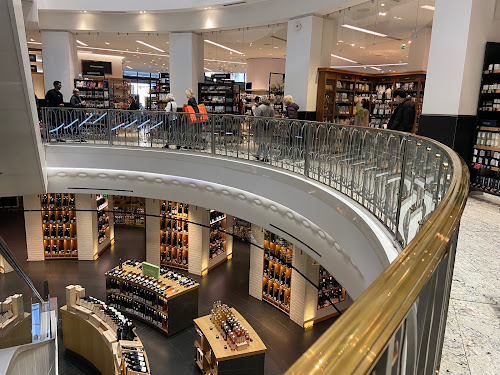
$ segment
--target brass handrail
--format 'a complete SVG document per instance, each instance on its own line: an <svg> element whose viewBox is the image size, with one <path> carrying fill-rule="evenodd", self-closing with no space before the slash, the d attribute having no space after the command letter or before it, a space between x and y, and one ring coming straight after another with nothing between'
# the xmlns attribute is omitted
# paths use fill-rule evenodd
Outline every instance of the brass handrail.
<svg viewBox="0 0 500 375"><path fill-rule="evenodd" d="M372 370L393 336L405 318L440 261L446 254L447 245L457 228L467 199L469 183L469 172L463 161L452 149L426 138L425 142L434 142L449 154L453 168L449 189L436 210L414 238L392 263L370 286L360 297L288 370L285 374L368 374Z"/></svg>

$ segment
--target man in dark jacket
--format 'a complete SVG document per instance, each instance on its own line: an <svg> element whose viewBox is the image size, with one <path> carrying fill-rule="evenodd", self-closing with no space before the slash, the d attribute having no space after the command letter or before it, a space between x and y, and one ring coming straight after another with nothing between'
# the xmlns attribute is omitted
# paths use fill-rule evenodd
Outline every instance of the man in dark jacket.
<svg viewBox="0 0 500 375"><path fill-rule="evenodd" d="M63 107L64 105L63 99L63 95L60 91L62 86L60 81L53 81L54 89L49 90L46 94L45 96L47 107Z"/></svg>
<svg viewBox="0 0 500 375"><path fill-rule="evenodd" d="M406 91L401 89L397 89L394 93L394 103L398 104L397 108L394 111L389 121L387 128L393 130L405 132L411 132L415 121L416 112L414 103L412 102L410 97L408 97Z"/></svg>

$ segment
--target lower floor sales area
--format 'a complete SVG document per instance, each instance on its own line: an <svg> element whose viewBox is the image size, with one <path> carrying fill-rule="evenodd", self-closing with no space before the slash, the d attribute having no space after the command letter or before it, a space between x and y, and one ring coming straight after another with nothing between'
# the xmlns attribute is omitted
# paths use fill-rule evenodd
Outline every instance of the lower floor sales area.
<svg viewBox="0 0 500 375"><path fill-rule="evenodd" d="M198 276L181 269L182 262L175 271L186 275L199 284L197 296L198 312L197 316L202 317L209 315L215 301L220 301L237 311L266 346L264 369L264 374L283 374L335 320L335 317L319 322L306 329L294 322L284 310L264 297L260 300L249 295L249 281L251 244L235 236L232 246L232 256L230 260L219 264L204 276ZM135 225L115 225L114 230L114 242L93 261L82 261L70 256L59 259L49 256L43 261L27 261L27 240L25 218L23 212L1 212L0 217L0 234L38 290L44 290L44 281L48 281L48 290L51 297L57 297L59 308L66 304L66 286L71 285L81 285L85 290L86 295L107 302L106 273L128 259L142 261L146 260L146 228ZM136 332L143 345L149 361L148 374L174 373L179 374L202 374L196 360L195 343L196 329L193 324L177 333L169 335L134 315L128 315L136 327ZM97 374L102 373L87 360L73 351L65 349L66 332L62 328L65 314L60 313L58 322L59 340L59 374ZM28 296L31 292L14 271L0 275L0 295L2 300L16 292ZM79 214L76 210L76 222ZM260 250L263 257L265 250ZM79 234L77 240L84 236Z"/></svg>

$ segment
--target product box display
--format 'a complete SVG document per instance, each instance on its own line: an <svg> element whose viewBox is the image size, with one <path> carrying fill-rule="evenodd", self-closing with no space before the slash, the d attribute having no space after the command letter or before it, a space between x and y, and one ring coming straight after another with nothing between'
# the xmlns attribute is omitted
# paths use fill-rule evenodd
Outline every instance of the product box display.
<svg viewBox="0 0 500 375"><path fill-rule="evenodd" d="M128 260L120 266L114 268L106 273L106 292L108 304L121 312L142 320L158 329L167 335L171 335L191 325L193 319L198 315L198 294L199 284L194 280L164 266L160 266L160 274L158 279L144 275L141 262Z"/></svg>

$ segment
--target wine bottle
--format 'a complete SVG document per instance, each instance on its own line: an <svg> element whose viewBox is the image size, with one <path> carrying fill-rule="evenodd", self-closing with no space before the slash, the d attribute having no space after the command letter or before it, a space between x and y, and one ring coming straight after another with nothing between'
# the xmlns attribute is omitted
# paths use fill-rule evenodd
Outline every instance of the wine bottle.
<svg viewBox="0 0 500 375"><path fill-rule="evenodd" d="M49 201L49 208L54 208L55 203L55 199L54 196L50 196Z"/></svg>
<svg viewBox="0 0 500 375"><path fill-rule="evenodd" d="M57 254L57 246L58 245L54 244L52 246L52 252L53 254Z"/></svg>
<svg viewBox="0 0 500 375"><path fill-rule="evenodd" d="M53 224L51 231L51 236L52 238L56 238L57 232L57 227L54 225Z"/></svg>
<svg viewBox="0 0 500 375"><path fill-rule="evenodd" d="M164 213L166 208L166 202L162 202L161 207L161 212Z"/></svg>
<svg viewBox="0 0 500 375"><path fill-rule="evenodd" d="M55 223L56 219L56 215L55 212L51 212L49 221L51 222L49 223Z"/></svg>
<svg viewBox="0 0 500 375"><path fill-rule="evenodd" d="M63 200L63 204L62 202L63 207L68 207L69 203L69 199L68 195L64 195Z"/></svg>
<svg viewBox="0 0 500 375"><path fill-rule="evenodd" d="M269 281L266 280L266 281L263 288L263 292L266 296L268 293L268 287Z"/></svg>
<svg viewBox="0 0 500 375"><path fill-rule="evenodd" d="M44 236L45 238L49 238L50 236L50 228L51 227L47 226L44 231Z"/></svg>
<svg viewBox="0 0 500 375"><path fill-rule="evenodd" d="M42 206L43 208L47 208L48 202L48 198L46 194L45 193L42 197Z"/></svg>

